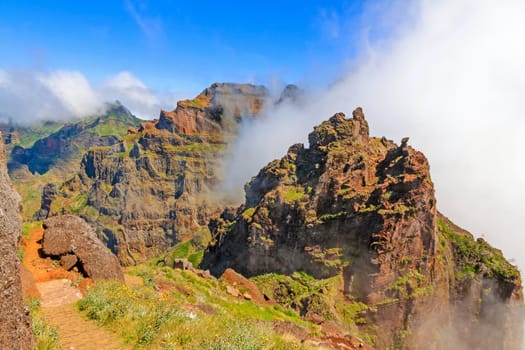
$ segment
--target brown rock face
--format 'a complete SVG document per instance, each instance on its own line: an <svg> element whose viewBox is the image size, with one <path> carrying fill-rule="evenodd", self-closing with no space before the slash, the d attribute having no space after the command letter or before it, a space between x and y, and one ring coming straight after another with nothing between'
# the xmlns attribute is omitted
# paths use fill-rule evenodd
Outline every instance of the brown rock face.
<svg viewBox="0 0 525 350"><path fill-rule="evenodd" d="M179 101L175 110L171 112L165 111L161 111L160 115L156 128L160 130L167 130L175 133L187 135L210 134L220 134L225 130L229 132L235 131L235 125L244 117L253 116L257 114L261 109L265 99L268 95L268 91L262 86L256 86L248 84L214 83L194 99Z"/></svg>
<svg viewBox="0 0 525 350"><path fill-rule="evenodd" d="M33 349L34 341L30 317L22 299L22 287L20 277L20 262L16 254L18 242L21 230L20 209L20 199L10 186L6 165L6 159L3 140L0 133L0 349Z"/></svg>
<svg viewBox="0 0 525 350"><path fill-rule="evenodd" d="M262 305L268 304L268 301L253 282L247 279L243 276L232 269L229 268L224 271L220 279L226 281L229 285L233 286L238 289L242 289L246 291L243 296L247 299L252 300L256 303Z"/></svg>
<svg viewBox="0 0 525 350"><path fill-rule="evenodd" d="M161 254L178 242L192 238L198 233L209 238L207 224L212 214L218 211L216 201L211 200L207 195L220 180L220 163L229 141L235 137L238 124L242 118L251 118L257 114L268 94L265 87L245 84L213 84L194 99L179 102L177 108L171 112L162 111L159 119L142 123L139 130L130 132L116 145L104 147L92 147L83 155L77 174L59 186L49 185L45 186L38 217L43 218L65 212L73 213L86 219L96 230L98 235L117 256L123 265L131 265Z"/></svg>
<svg viewBox="0 0 525 350"><path fill-rule="evenodd" d="M94 230L82 219L73 215L63 215L51 217L44 221L44 226L45 230L42 245L42 249L45 254L51 256L60 257L61 264L71 267L78 263L79 270L83 272L89 277L95 280L104 279L113 279L123 281L124 279L122 270L116 256L109 252L103 244L97 237Z"/></svg>
<svg viewBox="0 0 525 350"><path fill-rule="evenodd" d="M223 218L213 220L214 243L204 256L204 266L217 276L230 267L249 277L269 273L291 274L301 270L321 280L339 276L342 282L339 292L347 305L361 307L360 319L350 321L379 348L430 349L446 349L453 345L482 349L520 349L522 333L517 307L523 303L519 272L503 258L500 252L464 232L438 215L428 162L424 155L408 145L408 138L403 139L400 147L388 139L368 137L368 123L359 107L348 120L341 112L315 128L309 136L309 149L300 144L291 146L286 156L267 165L246 187L246 203L237 210L237 215L230 220ZM341 305L328 305L324 310L344 326L349 326L347 314ZM491 339L480 341L476 334L486 328L491 328ZM300 313L309 315L309 302Z"/></svg>

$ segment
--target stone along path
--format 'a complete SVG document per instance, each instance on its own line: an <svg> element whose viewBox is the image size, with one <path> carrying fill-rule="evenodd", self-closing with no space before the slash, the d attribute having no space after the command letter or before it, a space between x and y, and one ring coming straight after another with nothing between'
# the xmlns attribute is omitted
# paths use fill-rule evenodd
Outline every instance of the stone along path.
<svg viewBox="0 0 525 350"><path fill-rule="evenodd" d="M45 259L40 258L38 252L39 246L38 242L42 234L41 230L35 230L30 240L26 246L26 254L24 260L25 265L31 272L36 282L36 288L40 296L42 311L45 320L58 329L60 348L66 350L99 350L132 349L128 346L125 346L115 333L96 325L96 323L81 316L74 303L83 297L79 288L73 285L66 271L58 271Z"/></svg>

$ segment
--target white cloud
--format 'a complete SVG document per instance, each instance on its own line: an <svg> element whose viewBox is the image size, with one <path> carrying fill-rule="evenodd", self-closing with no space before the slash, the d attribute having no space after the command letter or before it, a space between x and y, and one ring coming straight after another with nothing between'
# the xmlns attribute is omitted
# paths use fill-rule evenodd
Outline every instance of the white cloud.
<svg viewBox="0 0 525 350"><path fill-rule="evenodd" d="M102 107L100 99L87 80L81 73L73 71L57 71L47 74L37 74L35 77L37 82L48 89L50 93L55 96L66 110L70 111L73 116L80 116L94 113L101 111Z"/></svg>
<svg viewBox="0 0 525 350"><path fill-rule="evenodd" d="M106 103L118 100L131 110L135 115L147 119L157 117L160 109L173 109L179 96L172 93L160 93L152 90L129 72L121 72L110 78L100 86L93 86L81 72L60 70L48 72L28 70L16 70L0 69L0 119L10 118L19 123L26 124L39 120L65 120L73 118L99 114L103 112Z"/></svg>
<svg viewBox="0 0 525 350"><path fill-rule="evenodd" d="M0 116L8 117L19 123L26 123L33 120L50 119L62 119L81 116L77 113L89 114L102 107L93 96L90 86L80 73L76 72L59 71L52 73L46 73L24 70L0 70Z"/></svg>
<svg viewBox="0 0 525 350"><path fill-rule="evenodd" d="M120 72L115 76L107 80L101 89L103 93L109 100L113 100L117 99L140 116L147 118L147 117L151 118L157 115L161 105L159 97L156 95L139 80L130 73L128 72Z"/></svg>

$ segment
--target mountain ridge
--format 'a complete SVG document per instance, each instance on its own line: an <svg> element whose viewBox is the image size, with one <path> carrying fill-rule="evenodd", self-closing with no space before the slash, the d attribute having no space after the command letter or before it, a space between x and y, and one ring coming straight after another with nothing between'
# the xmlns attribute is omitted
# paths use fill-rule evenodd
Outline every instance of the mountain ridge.
<svg viewBox="0 0 525 350"><path fill-rule="evenodd" d="M523 304L523 295L519 271L504 259L501 252L456 226L438 212L428 162L424 155L408 145L408 138L404 138L399 146L385 138L368 137L368 124L361 109L357 108L349 120L340 112L315 128L309 136L309 149L300 144L292 145L285 156L268 164L245 186L246 200L233 214L231 210L211 222L212 243L204 255L203 266L219 276L225 268L232 268L245 275L271 283L265 275L274 274L288 276L302 270L317 279L341 278L341 287L330 292L342 302L343 307L337 305L324 295L310 296L294 306L303 313L336 319L340 324L357 328L359 334L367 334L379 348L394 346L409 349L426 348L431 343L441 349L451 342L482 349L518 349L521 345L522 334L519 306ZM428 314L434 315L431 323L450 336L440 339L437 329L430 335L423 325L429 324ZM352 320L345 320L344 304L362 308ZM274 295L291 286L286 280L274 284ZM472 337L480 332L490 333L491 339ZM458 330L453 328L455 317L465 324Z"/></svg>

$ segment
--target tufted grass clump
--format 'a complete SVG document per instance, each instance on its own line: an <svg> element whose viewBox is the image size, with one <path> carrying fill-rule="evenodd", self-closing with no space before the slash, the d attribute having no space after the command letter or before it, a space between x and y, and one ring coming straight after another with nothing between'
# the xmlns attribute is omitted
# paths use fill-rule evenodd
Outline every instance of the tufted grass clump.
<svg viewBox="0 0 525 350"><path fill-rule="evenodd" d="M146 285L132 288L117 282L100 282L89 291L88 295L78 302L78 307L84 315L102 325L115 331L124 338L126 343L136 349L187 349L222 350L307 349L296 340L287 340L276 334L271 322L264 321L263 313L270 319L279 317L281 313L277 311L266 313L263 308L248 301L229 300L220 294L220 287L217 282L204 285L205 281L194 281L185 277L181 274L180 278L185 278L184 288L192 291L192 295L183 298L179 292L160 293L155 288ZM206 313L190 307L191 301L196 297L202 301L206 298L210 298L208 305L214 305L215 313ZM247 304L252 305L253 318L247 315ZM207 289L219 288L219 291L205 295ZM169 280L174 281L172 276ZM212 299L214 294L216 299Z"/></svg>
<svg viewBox="0 0 525 350"><path fill-rule="evenodd" d="M26 302L26 307L29 309L32 320L32 326L33 332L35 336L35 350L60 350L59 343L59 337L57 328L49 324L45 321L41 315L40 310L40 302L37 298L32 298Z"/></svg>
<svg viewBox="0 0 525 350"><path fill-rule="evenodd" d="M293 203L293 202L301 200L305 196L304 189L301 187L290 187L286 189L282 192L282 196L285 202L288 203Z"/></svg>

